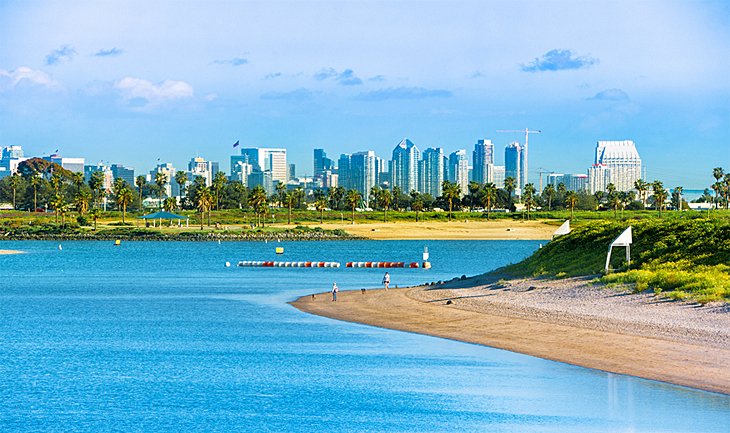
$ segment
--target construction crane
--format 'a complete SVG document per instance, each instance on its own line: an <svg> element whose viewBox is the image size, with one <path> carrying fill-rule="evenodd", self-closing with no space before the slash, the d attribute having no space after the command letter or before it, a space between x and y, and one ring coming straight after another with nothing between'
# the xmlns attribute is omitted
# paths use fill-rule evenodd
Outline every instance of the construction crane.
<svg viewBox="0 0 730 433"><path fill-rule="evenodd" d="M547 169L543 167L538 167L539 179L539 191L541 194L543 190L543 186L542 175L545 174L552 174L555 172L554 171Z"/></svg>
<svg viewBox="0 0 730 433"><path fill-rule="evenodd" d="M541 130L529 130L529 128L525 128L524 130L497 130L497 132L504 133L508 133L525 132L525 138L524 151L522 157L522 165L521 170L524 181L520 188L529 183L528 178L528 146L529 134L534 133L541 133ZM517 179L518 184L520 179Z"/></svg>

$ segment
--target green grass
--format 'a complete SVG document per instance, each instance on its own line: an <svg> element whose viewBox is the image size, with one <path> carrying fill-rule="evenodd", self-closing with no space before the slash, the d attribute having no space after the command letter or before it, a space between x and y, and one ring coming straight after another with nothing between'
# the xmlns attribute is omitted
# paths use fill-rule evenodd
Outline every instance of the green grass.
<svg viewBox="0 0 730 433"><path fill-rule="evenodd" d="M495 271L514 276L537 276L564 277L602 274L609 243L629 225L633 226L633 243L631 249L631 267L627 265L623 248L614 248L611 265L616 272L601 276L599 280L608 284L630 284L638 291L650 290L677 300L686 299L704 303L714 301L730 301L730 218L695 219L637 220L626 222L598 221L586 224L551 242L524 261Z"/></svg>

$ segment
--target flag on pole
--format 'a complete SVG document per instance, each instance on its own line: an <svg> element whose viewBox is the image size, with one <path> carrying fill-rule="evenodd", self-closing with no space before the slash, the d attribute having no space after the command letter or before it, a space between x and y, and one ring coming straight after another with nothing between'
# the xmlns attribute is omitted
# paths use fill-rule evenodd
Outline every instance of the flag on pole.
<svg viewBox="0 0 730 433"><path fill-rule="evenodd" d="M233 145L233 148L237 148L235 147L239 146L240 143L238 142L241 140L237 140Z"/></svg>

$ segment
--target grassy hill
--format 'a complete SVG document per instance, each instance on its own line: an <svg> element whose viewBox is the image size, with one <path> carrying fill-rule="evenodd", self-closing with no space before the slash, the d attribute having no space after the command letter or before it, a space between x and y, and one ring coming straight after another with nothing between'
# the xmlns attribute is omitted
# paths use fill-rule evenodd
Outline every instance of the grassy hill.
<svg viewBox="0 0 730 433"><path fill-rule="evenodd" d="M697 219L649 220L622 222L601 221L589 223L549 243L526 260L495 271L514 276L545 276L560 277L601 274L600 281L609 284L629 283L639 291L653 290L658 294L662 293L673 299L690 299L702 303L714 301L730 301L730 220L724 219ZM629 224L633 227L633 243L631 249L631 267L626 266L624 248L615 248L612 257L611 267L616 270L608 275L602 275L608 246Z"/></svg>

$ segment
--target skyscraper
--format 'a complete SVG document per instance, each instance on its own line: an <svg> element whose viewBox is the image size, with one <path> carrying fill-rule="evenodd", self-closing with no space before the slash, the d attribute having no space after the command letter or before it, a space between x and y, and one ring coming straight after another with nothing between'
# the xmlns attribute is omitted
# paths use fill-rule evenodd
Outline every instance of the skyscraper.
<svg viewBox="0 0 730 433"><path fill-rule="evenodd" d="M635 181L642 178L642 170L641 159L636 148L635 143L631 140L625 140L621 141L598 141L595 151L594 164L589 170L588 174L589 178L590 192L601 191L605 191L607 183L612 183L618 191L628 191L634 188ZM604 170L608 174L603 174Z"/></svg>
<svg viewBox="0 0 730 433"><path fill-rule="evenodd" d="M314 156L313 160L314 170L313 176L320 176L324 175L325 171L332 171L334 168L334 161L328 157L323 149L314 149Z"/></svg>
<svg viewBox="0 0 730 433"><path fill-rule="evenodd" d="M448 170L448 180L457 183L460 187L463 195L468 194L469 172L468 159L467 154L465 149L461 149L454 152L449 155Z"/></svg>
<svg viewBox="0 0 730 433"><path fill-rule="evenodd" d="M115 180L120 178L126 181L128 185L133 186L135 185L135 171L131 168L125 167L120 164L111 164L111 171Z"/></svg>
<svg viewBox="0 0 730 433"><path fill-rule="evenodd" d="M351 189L355 189L364 197L368 196L371 188L377 184L377 171L378 159L374 151L365 151L352 154L342 154L339 159L338 164L338 174L337 183L347 190Z"/></svg>
<svg viewBox="0 0 730 433"><path fill-rule="evenodd" d="M442 148L428 148L423 153L422 158L419 162L419 185L418 189L421 193L428 194L435 198L441 195L442 189L442 184L445 179L444 174L444 156ZM408 194L411 191L401 191Z"/></svg>
<svg viewBox="0 0 730 433"><path fill-rule="evenodd" d="M473 156L473 169L472 176L474 181L481 183L491 182L492 180L488 176L488 164L494 164L494 146L490 139L479 139L474 147Z"/></svg>
<svg viewBox="0 0 730 433"><path fill-rule="evenodd" d="M393 150L390 173L391 173L391 187L398 186L403 193L407 194L418 188L418 164L420 153L418 149L414 143L407 139L403 139Z"/></svg>
<svg viewBox="0 0 730 433"><path fill-rule="evenodd" d="M286 149L282 148L243 148L240 155L231 156L231 163L232 171L239 161L248 163L252 165L254 171L270 171L272 180L273 181L287 182L288 178L288 170L286 154Z"/></svg>
<svg viewBox="0 0 730 433"><path fill-rule="evenodd" d="M516 182L516 191L519 196L522 186L521 181L523 180L521 171L522 167L521 155L522 151L521 145L517 142L513 142L505 148L505 178L510 177L514 178Z"/></svg>

